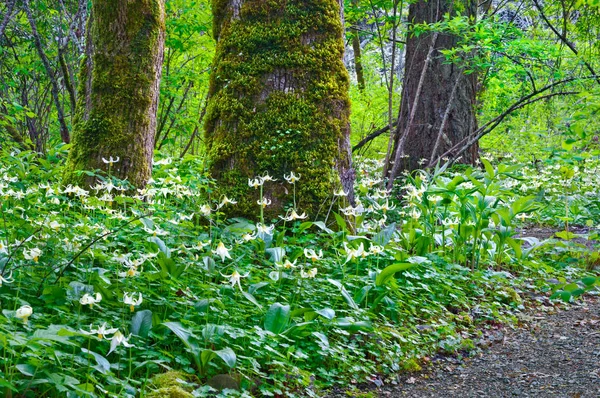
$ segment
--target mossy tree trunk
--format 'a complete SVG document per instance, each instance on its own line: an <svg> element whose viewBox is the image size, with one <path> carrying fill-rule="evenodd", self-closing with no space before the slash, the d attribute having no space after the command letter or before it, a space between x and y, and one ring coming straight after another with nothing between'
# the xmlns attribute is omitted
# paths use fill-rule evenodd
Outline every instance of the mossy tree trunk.
<svg viewBox="0 0 600 398"><path fill-rule="evenodd" d="M118 162L110 165L110 175L127 180L136 187L144 187L151 175L156 119L165 35L164 0L93 0L88 27L85 57L82 63L77 108L74 123L73 146L70 151L65 182L88 186L94 183L94 178L76 173L76 171L101 169L108 171L109 165L102 159L119 158Z"/></svg>
<svg viewBox="0 0 600 398"><path fill-rule="evenodd" d="M217 41L216 55L211 76L210 97L205 128L210 172L218 180L218 192L236 198L239 202L231 214L253 217L258 213L258 191L248 186L248 179L268 173L280 181L265 185L264 193L273 203L267 210L270 215L280 214L284 205L292 201L292 187L283 180L283 176L292 172L302 177L296 184L298 207L314 216L322 209L325 213L334 189L342 187L351 193L354 177L350 156L349 127L349 76L343 64L343 9L338 0L271 0L213 0L214 34Z"/></svg>
<svg viewBox="0 0 600 398"><path fill-rule="evenodd" d="M399 123L396 130L393 154L390 158L391 162L386 167L392 181L402 170L414 170L434 160L471 133L477 128L475 109L477 89L477 74L465 74L462 66L447 62L441 51L456 47L459 37L450 34L431 32L416 35L409 29L406 47L406 58ZM425 23L430 24L441 21L445 14L456 15L457 13L474 18L476 14L477 2L470 0L420 0L410 5L408 19L412 26ZM472 163L477 157L477 145L463 157L462 161ZM427 159L426 163L420 162L422 158Z"/></svg>

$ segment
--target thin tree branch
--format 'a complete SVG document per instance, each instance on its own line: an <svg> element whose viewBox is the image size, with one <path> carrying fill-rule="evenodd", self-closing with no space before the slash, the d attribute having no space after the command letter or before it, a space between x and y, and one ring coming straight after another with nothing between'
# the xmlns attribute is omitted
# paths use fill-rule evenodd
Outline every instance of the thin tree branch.
<svg viewBox="0 0 600 398"><path fill-rule="evenodd" d="M352 152L354 152L358 150L364 146L369 142L374 139L387 132L390 131L390 127L391 126L387 125L371 133L364 138L352 148ZM398 122L398 120L394 120L392 124L392 128L396 127Z"/></svg>
<svg viewBox="0 0 600 398"><path fill-rule="evenodd" d="M57 110L60 127L60 133L62 141L66 143L70 143L70 134L66 123L62 106L59 99L59 90L58 85L46 54L44 53L40 37L38 33L35 21L29 5L29 0L23 0L23 4L32 32L36 49L41 59L52 86L51 92Z"/></svg>
<svg viewBox="0 0 600 398"><path fill-rule="evenodd" d="M186 146L182 152L181 153L179 157L181 159L183 158L191 146L193 141L197 135L199 131L199 127L206 113L208 102L208 93L205 97L204 103L199 117L198 122Z"/></svg>
<svg viewBox="0 0 600 398"><path fill-rule="evenodd" d="M579 53L575 46L575 44L569 41L565 34L561 34L552 24L544 13L543 9L538 0L533 0L533 2L538 11L539 11L540 15L546 24L565 45L577 56L578 56L584 65L593 76L598 76L592 66L583 58L579 57ZM600 77L596 77L596 81L600 84Z"/></svg>
<svg viewBox="0 0 600 398"><path fill-rule="evenodd" d="M16 0L12 0L12 1L8 0L7 5L7 7L3 18L0 24L0 37L3 36L5 29L9 22L12 15L13 9L16 2Z"/></svg>

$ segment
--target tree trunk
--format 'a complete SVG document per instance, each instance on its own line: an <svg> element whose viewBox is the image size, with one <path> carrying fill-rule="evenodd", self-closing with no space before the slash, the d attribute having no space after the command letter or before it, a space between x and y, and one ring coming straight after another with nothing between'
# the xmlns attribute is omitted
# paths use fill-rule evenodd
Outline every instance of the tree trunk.
<svg viewBox="0 0 600 398"><path fill-rule="evenodd" d="M352 33L352 44L354 56L354 62L357 81L357 84L360 91L364 91L366 85L365 82L363 66L362 61L362 52L360 40L359 30L355 27L351 29ZM352 0L352 6L357 9L359 8L359 4L358 0ZM359 24L359 20L353 21L355 26Z"/></svg>
<svg viewBox="0 0 600 398"><path fill-rule="evenodd" d="M354 178L350 155L349 122L350 103L348 95L349 77L343 63L343 11L338 0L276 0L268 2L260 0L217 0L213 2L214 30L217 46L210 86L210 100L207 112L205 127L210 172L218 182L218 192L236 198L239 202L232 214L251 217L258 213L258 190L248 187L248 179L268 173L280 181L265 186L265 195L274 203L266 209L270 215L280 214L284 204L292 201L292 187L283 180L283 176L292 172L301 175L296 194L299 208L313 215L329 204L328 199L340 184L351 194Z"/></svg>
<svg viewBox="0 0 600 398"><path fill-rule="evenodd" d="M392 161L385 166L390 180L388 188L401 170L414 170L420 167L420 160L425 158L429 161L445 152L455 144L477 129L475 110L477 75L473 74L465 75L460 65L448 63L440 51L455 47L459 39L455 36L443 33L429 32L416 36L409 30L406 48L406 58L400 114L400 122L396 128ZM437 22L443 19L444 14L456 15L458 10L463 15L475 17L477 2L469 0L457 2L445 0L421 0L409 6L409 20L412 25ZM463 156L462 163L473 163L477 158L478 148L475 144L471 151Z"/></svg>
<svg viewBox="0 0 600 398"><path fill-rule="evenodd" d="M76 113L74 123L73 146L70 152L65 183L92 185L95 179L84 175L78 176L76 170L110 169L111 175L121 179L127 179L134 187L143 188L151 175L160 79L161 75L165 33L164 0L94 0L88 23L85 57L82 63ZM111 158L120 160L112 165L104 163Z"/></svg>

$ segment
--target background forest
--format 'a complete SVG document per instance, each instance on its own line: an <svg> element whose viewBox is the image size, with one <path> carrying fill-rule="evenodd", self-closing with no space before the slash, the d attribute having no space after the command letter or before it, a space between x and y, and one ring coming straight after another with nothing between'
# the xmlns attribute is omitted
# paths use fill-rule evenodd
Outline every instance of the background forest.
<svg viewBox="0 0 600 398"><path fill-rule="evenodd" d="M336 1L244 1L249 22L231 17L233 1L164 0L164 49L159 35L146 42L140 35L125 38L142 50L139 63L127 67L161 75L156 116L139 124L127 119L130 129L152 132L144 144L151 161L138 175L123 174L129 147L105 134L98 119L80 122L101 96L93 93L100 83L88 86L90 51L104 52L101 12L123 7L124 2L85 0L0 0L0 394L7 397L68 397L325 396L338 388L358 397L365 388L395 383L398 373L419 370L434 355L467 356L478 350L482 334L499 323L517 323L519 312L530 306L572 302L584 294L596 294L599 279L600 181L600 2L596 0L451 1L347 0L341 9ZM121 101L107 108L116 115L142 105L142 85L118 75L120 64L108 61L103 80ZM294 69L258 84L254 76L283 59ZM312 93L300 106L280 96L263 112L270 91ZM300 40L305 47L290 46L273 61L267 52L285 40ZM127 3L157 11L153 0L135 0ZM92 8L97 18L88 24Z"/></svg>

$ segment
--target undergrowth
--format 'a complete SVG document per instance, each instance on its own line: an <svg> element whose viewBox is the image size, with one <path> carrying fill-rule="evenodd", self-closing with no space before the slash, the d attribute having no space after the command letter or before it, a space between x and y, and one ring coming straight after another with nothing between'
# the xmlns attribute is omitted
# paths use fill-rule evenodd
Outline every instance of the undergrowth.
<svg viewBox="0 0 600 398"><path fill-rule="evenodd" d="M273 181L265 174L250 181L262 197L276 184L284 184L290 193L289 209L277 219L269 220L262 216L267 200L256 204L256 222L244 219L225 219L222 212L237 198L213 197L214 184L202 171L202 159L188 156L181 161L162 159L154 164L154 178L146 188L131 195L130 186L109 175L98 175L99 183L90 190L60 184L66 152L59 147L42 159L29 151L0 154L0 390L6 397L155 396L322 396L329 388L379 380L393 383L396 373L419 369L425 357L440 351L449 353L472 349L482 327L499 322L510 322L523 307L523 291L551 292L567 301L597 286L600 161L592 156L554 158L536 165L483 162L480 168L422 171L406 176L392 193L381 189L379 163L368 159L359 160L358 203L352 208L340 191L331 196L326 220L307 220L295 191L304 182L301 175L288 175L285 181ZM559 232L547 239L529 236L527 226L545 224Z"/></svg>

